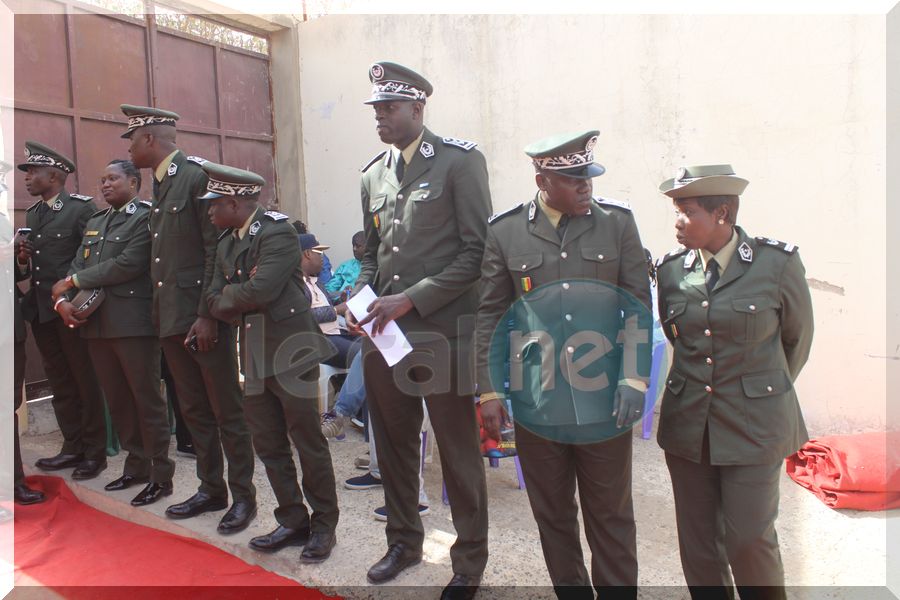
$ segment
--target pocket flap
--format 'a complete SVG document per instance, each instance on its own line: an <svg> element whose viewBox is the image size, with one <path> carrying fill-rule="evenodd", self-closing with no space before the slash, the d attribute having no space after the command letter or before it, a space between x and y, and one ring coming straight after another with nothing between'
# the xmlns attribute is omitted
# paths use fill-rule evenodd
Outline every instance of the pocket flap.
<svg viewBox="0 0 900 600"><path fill-rule="evenodd" d="M741 377L741 381L744 393L749 398L759 398L780 395L785 393L792 389L792 384L787 374L782 370L773 370L754 374L748 374Z"/></svg>
<svg viewBox="0 0 900 600"><path fill-rule="evenodd" d="M542 253L534 253L532 254L520 255L508 258L508 267L510 271L517 272L524 272L536 268L542 264Z"/></svg>
<svg viewBox="0 0 900 600"><path fill-rule="evenodd" d="M426 202L440 197L442 193L443 183L433 183L426 187L417 189L409 194L410 200L414 202Z"/></svg>
<svg viewBox="0 0 900 600"><path fill-rule="evenodd" d="M759 297L737 298L732 300L733 309L737 312L749 314L755 314L763 310L770 309L775 307L775 303L774 299L766 296L757 296Z"/></svg>
<svg viewBox="0 0 900 600"><path fill-rule="evenodd" d="M608 262L616 259L618 254L615 248L605 247L586 247L581 249L581 255L584 260L595 262Z"/></svg>
<svg viewBox="0 0 900 600"><path fill-rule="evenodd" d="M666 388L672 393L676 395L680 394L686 382L686 378L677 371L671 370L666 381Z"/></svg>
<svg viewBox="0 0 900 600"><path fill-rule="evenodd" d="M178 287L185 288L197 287L202 285L203 275L203 271L200 269L190 269L188 270L183 270L176 273L176 279Z"/></svg>
<svg viewBox="0 0 900 600"><path fill-rule="evenodd" d="M370 198L369 212L376 212L380 210L384 205L386 201L387 195L385 194L381 194Z"/></svg>
<svg viewBox="0 0 900 600"><path fill-rule="evenodd" d="M687 303L682 301L683 302L673 302L667 305L667 311L663 318L663 322L668 322L684 313L686 309Z"/></svg>
<svg viewBox="0 0 900 600"><path fill-rule="evenodd" d="M269 313L272 319L277 322L304 312L309 308L308 303L294 302L286 302L269 309Z"/></svg>

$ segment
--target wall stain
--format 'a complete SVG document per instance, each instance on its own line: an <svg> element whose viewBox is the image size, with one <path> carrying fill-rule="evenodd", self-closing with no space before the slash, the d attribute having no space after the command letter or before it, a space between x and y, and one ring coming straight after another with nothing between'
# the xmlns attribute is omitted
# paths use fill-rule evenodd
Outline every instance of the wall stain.
<svg viewBox="0 0 900 600"><path fill-rule="evenodd" d="M810 288L836 294L843 297L845 295L845 291L843 287L832 284L826 281L819 280L814 278L807 278L807 282Z"/></svg>

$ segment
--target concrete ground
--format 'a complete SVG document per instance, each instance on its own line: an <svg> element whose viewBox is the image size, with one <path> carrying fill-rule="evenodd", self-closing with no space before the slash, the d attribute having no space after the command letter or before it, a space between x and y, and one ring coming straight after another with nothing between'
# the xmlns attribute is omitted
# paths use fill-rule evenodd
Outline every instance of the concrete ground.
<svg viewBox="0 0 900 600"><path fill-rule="evenodd" d="M368 450L360 432L354 430L342 441L330 441L341 510L337 547L329 560L318 566L299 565L300 548L288 548L274 555L257 553L246 546L251 537L273 530L275 502L261 463L257 460L255 475L260 513L248 530L227 538L214 531L222 511L183 521L172 521L163 516L166 505L188 498L198 487L193 460L177 457L174 496L144 509L129 506L139 487L116 493L105 492L102 486L121 474L124 454L109 458L109 467L95 481L72 482L69 469L60 474L82 501L112 515L173 533L201 539L252 563L306 585L351 598L435 598L452 575L448 550L455 536L448 507L441 503L441 472L436 453L426 468L426 489L431 501L431 513L423 518L426 534L423 563L404 572L391 586L368 586L365 577L366 569L385 553L384 523L374 520L371 511L384 503L381 489L354 491L343 488L343 480L364 473L353 466L354 459ZM894 598L882 587L886 579L886 519L898 519L898 513L869 513L831 510L783 475L781 511L777 525L791 599ZM499 468L487 468L490 520L490 555L479 598L554 598L541 552L537 529L531 514L526 492L518 489L513 459L502 459ZM654 439L643 440L636 431L634 442L634 495L638 534L641 598L688 599L681 574L669 478L662 454ZM34 473L33 462L40 457L57 453L62 439L58 433L22 437L22 450L27 472ZM31 597L36 590L19 589L20 597ZM590 562L586 541L582 538L586 561Z"/></svg>

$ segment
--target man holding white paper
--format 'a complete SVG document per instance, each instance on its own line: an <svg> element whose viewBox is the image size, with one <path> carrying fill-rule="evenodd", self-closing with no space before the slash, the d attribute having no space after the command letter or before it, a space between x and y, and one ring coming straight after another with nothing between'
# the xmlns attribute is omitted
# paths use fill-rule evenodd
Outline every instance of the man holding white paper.
<svg viewBox="0 0 900 600"><path fill-rule="evenodd" d="M363 349L366 390L379 457L387 510L387 554L367 571L370 583L385 583L421 560L424 531L418 511L419 430L424 396L440 451L443 475L458 536L450 551L454 574L441 598L472 598L477 591L487 558L487 493L473 398L472 335L478 299L476 290L491 204L485 160L472 141L437 137L423 126L424 106L433 86L420 75L396 63L380 62L371 66L372 96L366 103L374 107L377 134L391 148L380 153L363 169L361 190L366 242L356 293L369 285L379 297L366 306L367 316L359 321L348 317L349 326L371 326ZM413 349L392 367L373 344L395 321Z"/></svg>

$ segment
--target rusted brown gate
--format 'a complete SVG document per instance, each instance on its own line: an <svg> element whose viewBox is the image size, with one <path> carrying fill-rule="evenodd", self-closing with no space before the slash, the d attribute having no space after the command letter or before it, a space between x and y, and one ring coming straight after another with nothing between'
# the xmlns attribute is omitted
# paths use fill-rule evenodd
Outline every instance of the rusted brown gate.
<svg viewBox="0 0 900 600"><path fill-rule="evenodd" d="M262 174L270 184L264 189L262 202L273 205L275 184L273 127L268 56L158 26L153 14L142 18L88 12L85 5L41 0L30 3L35 14L15 15L15 150L14 162L21 162L25 139L43 142L74 158L78 168L67 184L69 191L94 196L98 206L104 206L97 179L110 159L127 157L127 140L119 139L126 123L118 107L122 103L160 106L180 113L178 144L188 154L249 169ZM24 223L24 210L34 202L25 190L23 173L15 170L15 219L18 226ZM30 341L27 382L45 378L37 354ZM141 197L151 197L150 173L145 171Z"/></svg>

